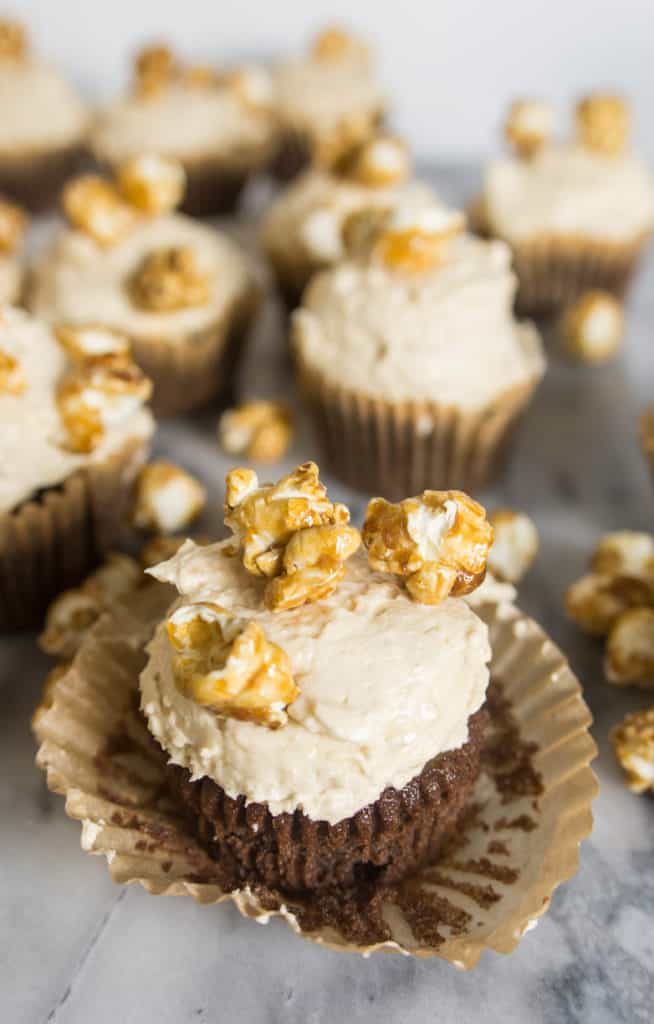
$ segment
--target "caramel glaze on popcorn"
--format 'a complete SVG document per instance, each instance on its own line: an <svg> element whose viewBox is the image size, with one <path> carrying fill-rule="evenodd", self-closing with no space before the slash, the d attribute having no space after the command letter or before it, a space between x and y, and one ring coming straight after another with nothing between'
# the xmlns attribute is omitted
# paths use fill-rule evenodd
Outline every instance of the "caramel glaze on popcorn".
<svg viewBox="0 0 654 1024"><path fill-rule="evenodd" d="M639 795L648 791L654 792L654 707L626 715L623 721L611 731L610 736L616 757L626 774L626 785L633 792Z"/></svg>
<svg viewBox="0 0 654 1024"><path fill-rule="evenodd" d="M114 185L98 175L88 174L77 178L67 184L62 194L62 204L66 216L72 225L87 234L102 246L110 246L116 244L134 228L138 215L134 208L124 200Z"/></svg>
<svg viewBox="0 0 654 1024"><path fill-rule="evenodd" d="M66 444L73 452L87 453L92 452L104 436L106 423L119 409L142 404L148 400L152 391L152 383L133 362L122 357L108 358L101 363L90 362L75 367L64 376L57 389L57 402L61 419L66 435Z"/></svg>
<svg viewBox="0 0 654 1024"><path fill-rule="evenodd" d="M628 106L622 98L607 94L594 93L582 99L578 104L576 110L577 131L581 142L589 148L607 156L616 156L623 152L628 141L630 125L630 115Z"/></svg>
<svg viewBox="0 0 654 1024"><path fill-rule="evenodd" d="M188 246L173 246L146 255L127 283L128 291L135 306L146 311L160 313L168 313L204 305L209 299L209 281L207 275L203 274L198 266L193 249Z"/></svg>
<svg viewBox="0 0 654 1024"><path fill-rule="evenodd" d="M4 18L0 20L0 59L20 60L24 59L28 51L28 39L26 31L24 27L20 22Z"/></svg>
<svg viewBox="0 0 654 1024"><path fill-rule="evenodd" d="M27 385L26 381L18 360L9 353L0 349L0 394L18 395L24 392Z"/></svg>

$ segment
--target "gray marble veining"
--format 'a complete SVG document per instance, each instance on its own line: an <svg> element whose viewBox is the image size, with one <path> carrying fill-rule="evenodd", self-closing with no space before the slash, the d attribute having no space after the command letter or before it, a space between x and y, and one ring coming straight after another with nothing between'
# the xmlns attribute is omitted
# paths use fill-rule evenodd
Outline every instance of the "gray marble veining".
<svg viewBox="0 0 654 1024"><path fill-rule="evenodd" d="M654 492L636 442L636 415L654 397L654 259L649 260L630 299L628 340L621 358L609 367L591 370L559 362L550 338L551 367L528 415L512 465L500 485L483 497L526 508L539 524L542 546L538 561L521 588L521 606L541 622L568 654L595 716L594 734L601 750L596 766L601 782L593 836L583 847L580 873L556 893L549 912L509 958L487 954L467 976L440 962L378 955L367 960L321 950L293 936L279 920L264 927L242 920L232 906L201 908L188 899L152 898L138 888L119 889L110 882L102 861L79 850L79 825L65 819L61 800L48 794L36 769L29 720L47 664L30 635L1 641L0 790L0 1020L9 1024L115 1024L228 1022L303 1024L359 1021L377 1024L449 1021L617 1024L652 1021L654 980L654 800L632 796L625 790L607 740L608 728L627 711L648 704L645 693L616 691L603 681L600 647L578 635L562 616L562 598L566 585L582 570L591 545L601 532L615 527L652 528ZM207 478L212 506L206 527L218 525L224 465L215 443L215 412L163 427L157 446ZM278 311L268 309L248 361L243 384L252 393L283 392L288 385L285 357L271 348L270 339L280 327ZM455 200L471 193L478 174L464 168L437 176L444 195ZM303 431L292 454L311 455L311 438Z"/></svg>

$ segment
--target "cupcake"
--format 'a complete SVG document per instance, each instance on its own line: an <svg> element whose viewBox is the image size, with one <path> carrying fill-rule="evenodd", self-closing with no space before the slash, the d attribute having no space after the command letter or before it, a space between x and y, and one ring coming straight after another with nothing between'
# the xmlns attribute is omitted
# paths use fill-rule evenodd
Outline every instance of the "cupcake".
<svg viewBox="0 0 654 1024"><path fill-rule="evenodd" d="M6 307L0 315L0 629L7 630L39 622L48 603L58 592L79 582L125 529L131 500L132 485L147 455L154 426L152 416L144 406L150 394L150 383L130 360L124 340L95 332L95 346L63 346L49 327L23 312Z"/></svg>
<svg viewBox="0 0 654 1024"><path fill-rule="evenodd" d="M135 80L130 94L113 102L96 116L91 135L92 150L100 164L115 170L123 162L146 151L180 161L186 172L188 185L184 201L184 211L200 216L227 212L233 209L248 177L268 164L273 153L277 135L276 122L271 110L272 88L270 77L263 68L253 67L236 68L223 74L203 66L183 66L166 46L154 46L141 51L135 62Z"/></svg>
<svg viewBox="0 0 654 1024"><path fill-rule="evenodd" d="M374 70L369 50L361 40L338 28L331 28L323 31L315 38L307 55L280 63L274 71L275 104L280 126L281 139L275 165L278 175L283 178L293 177L306 163L313 161L323 166L331 166L354 146L373 136L383 120L386 108L386 98Z"/></svg>
<svg viewBox="0 0 654 1024"><path fill-rule="evenodd" d="M84 151L88 124L88 115L83 103L65 79L55 70L31 55L25 29L18 23L3 18L0 22L0 189L31 209L41 209L53 203L63 183L75 169Z"/></svg>
<svg viewBox="0 0 654 1024"><path fill-rule="evenodd" d="M64 191L63 206L70 224L55 239L32 273L28 291L28 305L37 315L61 327L99 326L124 333L130 339L135 359L154 384L153 408L158 415L169 415L189 411L230 391L244 338L258 301L258 292L247 258L236 244L220 232L173 211L183 192L184 172L178 164L153 155L135 158L120 167L115 183L92 175L72 181Z"/></svg>
<svg viewBox="0 0 654 1024"><path fill-rule="evenodd" d="M298 378L328 468L349 485L393 498L431 486L475 490L491 479L499 467L516 424L546 367L539 336L532 324L516 322L511 311L516 285L509 248L501 241L488 242L463 233L464 217L458 212L437 206L419 210L399 207L395 212L361 211L345 222L345 237L350 259L314 276L292 321L291 338Z"/></svg>
<svg viewBox="0 0 654 1024"><path fill-rule="evenodd" d="M274 485L260 486L253 471L235 470L228 474L225 521L235 535L230 540L200 548L188 540L173 558L149 571L176 589L178 595L154 634L140 680L141 706L150 730L168 759L168 780L201 844L219 864L227 887L264 886L291 892L396 880L435 856L444 837L454 829L479 770L490 650L486 626L460 597L481 582L492 534L481 507L457 492L423 495L397 506L371 503L363 534L370 558L360 548L360 533L349 524L347 508L329 501L315 465L308 462ZM427 563L418 553L421 536L430 546Z"/></svg>
<svg viewBox="0 0 654 1024"><path fill-rule="evenodd" d="M0 197L0 306L18 304L22 297L24 276L23 244L27 222L25 214L20 207Z"/></svg>
<svg viewBox="0 0 654 1024"><path fill-rule="evenodd" d="M517 300L519 309L530 314L554 314L588 289L604 289L619 295L624 293L654 227L654 180L648 168L628 149L629 113L625 103L615 96L593 94L580 102L576 110L576 139L564 143L551 140L553 114L545 104L529 101L516 103L511 109L506 126L506 136L516 153L492 162L486 171L481 197L474 206L473 217L482 233L505 240L511 247L520 284Z"/></svg>
<svg viewBox="0 0 654 1024"><path fill-rule="evenodd" d="M434 191L425 184L407 181L410 171L410 160L405 146L396 138L379 136L356 147L330 170L314 167L305 171L276 198L264 215L261 232L262 245L273 267L282 292L291 306L296 305L307 282L316 271L332 265L346 258L342 231L346 218L355 211L370 207L385 209L408 203L416 207L424 206L434 201Z"/></svg>

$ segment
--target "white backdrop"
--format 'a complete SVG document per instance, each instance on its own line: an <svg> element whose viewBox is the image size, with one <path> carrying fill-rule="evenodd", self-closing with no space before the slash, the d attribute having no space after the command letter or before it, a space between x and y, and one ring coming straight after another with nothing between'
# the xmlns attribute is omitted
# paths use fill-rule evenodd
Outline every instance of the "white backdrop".
<svg viewBox="0 0 654 1024"><path fill-rule="evenodd" d="M654 0L415 0L331 0L325 3L302 0L230 0L17 0L0 6L26 20L41 51L64 64L91 97L106 96L126 80L129 54L143 42L157 37L172 41L186 56L218 60L235 56L275 54L303 46L308 36L325 22L339 21L365 32L376 46L384 79L393 98L395 122L421 156L448 159L464 158L493 148L502 111L509 98L519 93L540 95L556 103L562 120L567 117L571 97L596 86L618 88L632 97L636 116L636 135L646 154L654 160Z"/></svg>

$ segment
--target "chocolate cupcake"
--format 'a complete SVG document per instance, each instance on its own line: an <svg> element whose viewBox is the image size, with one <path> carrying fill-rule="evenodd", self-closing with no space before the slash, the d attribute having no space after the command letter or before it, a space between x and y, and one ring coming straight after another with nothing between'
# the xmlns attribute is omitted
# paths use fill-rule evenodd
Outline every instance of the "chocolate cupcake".
<svg viewBox="0 0 654 1024"><path fill-rule="evenodd" d="M469 592L482 580L492 533L481 508L463 494L431 492L398 506L372 502L363 532L371 564L359 548L359 533L348 524L348 509L330 502L311 462L273 485L260 486L253 472L239 469L228 474L225 523L235 532L231 540L201 548L188 541L173 558L149 571L178 589L178 598L155 632L141 679L141 706L151 732L169 760L168 780L201 844L219 864L230 886L260 885L292 891L397 879L434 857L442 840L454 827L478 773L490 652L486 626L459 596Z"/></svg>
<svg viewBox="0 0 654 1024"><path fill-rule="evenodd" d="M486 170L482 193L473 208L473 218L480 232L510 244L520 285L516 300L519 310L531 315L548 315L559 311L589 289L601 289L623 295L654 228L654 180L647 166L628 150L629 111L623 101L611 95L591 95L577 104L577 138L571 142L551 141L553 115L546 105L527 100L513 105L506 126L507 137L517 153L492 162Z"/></svg>
<svg viewBox="0 0 654 1024"><path fill-rule="evenodd" d="M356 37L338 28L330 28L321 32L313 42L308 55L280 63L274 70L275 106L280 125L281 137L274 167L279 178L288 180L311 162L328 167L333 165L355 145L362 143L374 135L382 123L386 109L386 97L376 77L368 47Z"/></svg>
<svg viewBox="0 0 654 1024"><path fill-rule="evenodd" d="M125 161L145 151L179 161L184 167L188 182L183 209L196 216L230 212L235 206L243 186L251 174L264 168L270 161L277 139L276 120L272 112L273 89L269 74L260 67L241 67L222 73L204 66L184 66L166 46L153 46L141 51L135 62L135 81L130 94L113 102L97 115L91 133L91 145L99 164L115 170Z"/></svg>
<svg viewBox="0 0 654 1024"><path fill-rule="evenodd" d="M124 348L111 350L108 337L102 357L79 349L66 351L49 328L18 310L5 308L0 315L0 631L38 623L47 605L58 592L79 582L124 532L130 506L132 485L148 451L154 427L152 416L144 406L150 392L150 383L130 360Z"/></svg>
<svg viewBox="0 0 654 1024"><path fill-rule="evenodd" d="M258 291L248 260L237 244L221 232L172 211L183 193L184 173L180 165L155 156L137 157L121 167L115 182L94 176L81 177L67 186L62 201L71 226L58 234L33 271L28 290L28 308L55 325L82 327L96 325L123 333L129 339L136 361L154 382L153 408L159 416L186 412L230 392L247 330L258 303Z"/></svg>
<svg viewBox="0 0 654 1024"><path fill-rule="evenodd" d="M331 170L314 167L304 172L274 200L263 217L261 232L262 246L272 264L279 286L289 306L297 305L304 287L315 272L337 263L347 257L342 234L345 221L354 212L369 208L388 210L406 203L418 209L435 202L434 192L428 185L417 182L406 182L412 166L405 146L397 138L378 136L355 148Z"/></svg>
<svg viewBox="0 0 654 1024"><path fill-rule="evenodd" d="M63 183L76 169L84 153L88 123L88 111L68 82L54 69L30 54L26 32L18 22L1 19L0 24L0 189L30 209L42 209L54 203Z"/></svg>
<svg viewBox="0 0 654 1024"><path fill-rule="evenodd" d="M545 369L541 340L532 324L517 322L511 313L516 282L510 268L510 250L502 242L487 242L462 233L463 216L440 206L420 210L401 207L391 214L362 212L346 224L346 241L352 254L347 261L314 277L293 317L291 338L299 382L328 468L351 486L394 498L432 486L477 490L497 474L521 415Z"/></svg>

